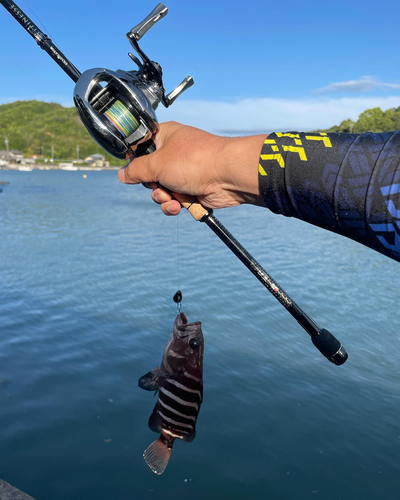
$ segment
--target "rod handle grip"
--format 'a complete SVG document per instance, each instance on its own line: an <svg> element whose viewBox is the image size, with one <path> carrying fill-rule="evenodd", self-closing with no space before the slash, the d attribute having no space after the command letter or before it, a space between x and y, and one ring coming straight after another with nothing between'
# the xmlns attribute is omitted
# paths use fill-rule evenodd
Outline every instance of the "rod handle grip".
<svg viewBox="0 0 400 500"><path fill-rule="evenodd" d="M322 328L317 336L311 338L314 345L327 359L336 365L341 365L348 359L348 355L345 349L339 341L327 330Z"/></svg>
<svg viewBox="0 0 400 500"><path fill-rule="evenodd" d="M204 217L209 214L210 210L202 206L196 197L172 192L170 194L180 203L182 207L186 209L192 216L195 220L200 221Z"/></svg>

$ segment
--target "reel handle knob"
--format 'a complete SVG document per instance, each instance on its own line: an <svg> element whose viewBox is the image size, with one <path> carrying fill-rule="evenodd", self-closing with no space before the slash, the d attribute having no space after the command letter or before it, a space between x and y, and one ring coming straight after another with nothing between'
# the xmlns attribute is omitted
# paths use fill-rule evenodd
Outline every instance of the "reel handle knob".
<svg viewBox="0 0 400 500"><path fill-rule="evenodd" d="M167 105L166 107L170 106L182 93L194 84L194 81L192 76L186 76L184 80L172 91L165 97L165 100Z"/></svg>
<svg viewBox="0 0 400 500"><path fill-rule="evenodd" d="M130 30L127 34L128 39L134 38L138 42L150 28L154 26L154 24L167 15L168 11L167 7L161 3L159 3L148 16L144 19L137 25Z"/></svg>

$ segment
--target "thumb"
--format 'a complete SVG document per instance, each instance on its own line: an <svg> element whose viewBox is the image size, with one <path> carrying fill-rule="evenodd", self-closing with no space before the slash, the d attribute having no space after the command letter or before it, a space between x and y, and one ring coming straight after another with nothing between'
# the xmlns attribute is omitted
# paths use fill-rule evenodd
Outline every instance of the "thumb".
<svg viewBox="0 0 400 500"><path fill-rule="evenodd" d="M125 166L121 168L118 172L118 179L123 183L127 184L131 184L150 183L158 181L151 167L152 161L150 161L150 156L156 155L157 151L148 155L138 157Z"/></svg>

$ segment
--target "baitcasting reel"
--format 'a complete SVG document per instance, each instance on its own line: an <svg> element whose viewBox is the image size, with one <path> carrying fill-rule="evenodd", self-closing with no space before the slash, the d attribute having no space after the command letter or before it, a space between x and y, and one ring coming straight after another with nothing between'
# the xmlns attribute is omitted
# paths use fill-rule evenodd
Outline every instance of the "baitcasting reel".
<svg viewBox="0 0 400 500"><path fill-rule="evenodd" d="M81 119L91 135L100 146L112 155L120 159L126 159L151 153L155 150L151 137L158 130L158 125L155 110L160 102L166 107L170 106L181 93L194 84L193 78L188 75L170 94L165 95L162 78L162 68L157 62L151 61L139 47L138 42L151 27L168 13L167 7L160 3L143 21L129 31L126 35L133 48L140 56L141 60L129 52L129 56L137 65L139 70L125 71L121 70L113 71L106 69L96 68L85 71L79 78L76 84L74 92L74 103Z"/></svg>
<svg viewBox="0 0 400 500"><path fill-rule="evenodd" d="M168 13L168 9L161 3L140 23L127 33L128 40L141 59L130 53L129 57L137 64L139 70L125 71L121 70L113 71L102 68L94 68L81 73L57 47L47 35L43 33L21 9L12 0L0 0L0 2L9 12L76 84L74 92L74 101L80 118L95 141L110 154L120 159L126 159L152 152L156 149L151 138L158 128L155 110L160 102L168 108L180 94L194 83L193 78L188 75L170 94L165 95L162 78L162 69L158 63L150 60L140 48L138 42L151 27Z"/></svg>

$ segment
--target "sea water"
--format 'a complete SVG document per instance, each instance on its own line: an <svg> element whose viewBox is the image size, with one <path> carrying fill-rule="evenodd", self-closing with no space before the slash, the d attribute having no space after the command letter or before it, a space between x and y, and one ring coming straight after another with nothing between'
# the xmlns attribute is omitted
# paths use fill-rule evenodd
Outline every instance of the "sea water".
<svg viewBox="0 0 400 500"><path fill-rule="evenodd" d="M175 499L368 500L399 500L400 494L400 355L399 264L352 241L298 221L271 214L268 210L249 206L217 211L216 215L286 291L315 321L338 337L350 354L347 363L339 368L328 362L313 346L304 330L206 226L183 213L177 218L166 218L151 200L149 191L140 186L120 185L115 171L85 172L44 171L18 172L0 171L0 180L9 181L0 195L0 477L40 500ZM172 297L179 287L183 294L182 309L191 321L202 321L205 343L204 370L204 399L197 425L197 438L191 443L176 442L168 468L161 477L153 474L142 459L143 450L157 437L146 425L157 398L137 386L138 378L159 364L177 312Z"/></svg>

